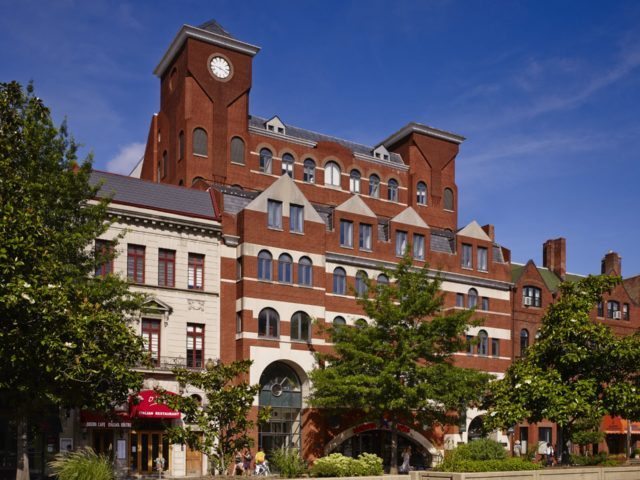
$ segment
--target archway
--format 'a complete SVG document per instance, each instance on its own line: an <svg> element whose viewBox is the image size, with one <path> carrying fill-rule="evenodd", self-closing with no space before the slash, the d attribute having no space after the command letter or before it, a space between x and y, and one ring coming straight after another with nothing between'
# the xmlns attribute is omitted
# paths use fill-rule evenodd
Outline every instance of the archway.
<svg viewBox="0 0 640 480"><path fill-rule="evenodd" d="M487 437L487 432L485 428L483 419L483 415L477 415L470 423L468 429L468 440L469 442Z"/></svg>
<svg viewBox="0 0 640 480"><path fill-rule="evenodd" d="M277 361L266 367L260 378L261 389L259 396L259 407L271 406L271 415L269 421L259 426L259 447L268 453L283 446L300 449L301 412L302 408L302 387L300 379L292 367L283 362Z"/></svg>
<svg viewBox="0 0 640 480"><path fill-rule="evenodd" d="M333 452L339 452L347 456L356 457L363 452L374 453L382 458L386 469L389 465L391 456L391 432L387 426L377 422L369 422L347 428L334 437L325 447L323 454L327 455ZM424 435L405 425L399 424L398 429L398 451L400 452L407 446L411 446L413 453L411 459L411 466L417 469L429 468L434 466L434 459L440 458L440 453Z"/></svg>

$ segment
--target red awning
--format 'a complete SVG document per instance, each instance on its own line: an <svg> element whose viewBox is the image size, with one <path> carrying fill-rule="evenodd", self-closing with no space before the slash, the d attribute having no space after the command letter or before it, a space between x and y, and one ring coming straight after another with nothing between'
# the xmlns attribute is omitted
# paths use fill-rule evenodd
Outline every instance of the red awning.
<svg viewBox="0 0 640 480"><path fill-rule="evenodd" d="M110 416L102 413L92 411L82 410L81 409L80 416L81 427L112 428L131 428L131 418L127 413L121 412L117 412Z"/></svg>
<svg viewBox="0 0 640 480"><path fill-rule="evenodd" d="M153 390L143 390L136 396L130 398L130 406L129 415L133 418L144 418L169 419L180 418L181 415L179 411L172 410L166 405L158 402L158 393ZM167 392L167 394L176 395L172 392Z"/></svg>
<svg viewBox="0 0 640 480"><path fill-rule="evenodd" d="M629 422L621 417L617 417L605 416L603 419L601 428L605 433L610 434L626 434ZM631 432L635 434L640 434L640 422L631 422Z"/></svg>

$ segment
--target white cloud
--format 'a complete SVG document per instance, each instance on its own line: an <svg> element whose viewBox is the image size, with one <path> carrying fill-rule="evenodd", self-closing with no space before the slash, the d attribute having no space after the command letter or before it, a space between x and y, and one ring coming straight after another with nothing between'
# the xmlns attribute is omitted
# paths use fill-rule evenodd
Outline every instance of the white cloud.
<svg viewBox="0 0 640 480"><path fill-rule="evenodd" d="M135 142L124 146L120 149L117 155L107 163L107 171L117 173L128 175L144 155L145 143Z"/></svg>

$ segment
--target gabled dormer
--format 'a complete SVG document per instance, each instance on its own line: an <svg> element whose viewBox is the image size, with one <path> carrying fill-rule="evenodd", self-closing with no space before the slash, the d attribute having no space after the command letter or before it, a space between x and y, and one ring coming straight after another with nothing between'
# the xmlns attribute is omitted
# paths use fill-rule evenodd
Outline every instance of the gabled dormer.
<svg viewBox="0 0 640 480"><path fill-rule="evenodd" d="M376 158L381 160L388 161L390 160L390 155L389 151L385 148L385 146L381 144L373 150L372 155Z"/></svg>
<svg viewBox="0 0 640 480"><path fill-rule="evenodd" d="M273 133L277 133L282 135L286 135L286 128L284 124L277 115L269 119L266 123L265 121L265 126L266 130Z"/></svg>

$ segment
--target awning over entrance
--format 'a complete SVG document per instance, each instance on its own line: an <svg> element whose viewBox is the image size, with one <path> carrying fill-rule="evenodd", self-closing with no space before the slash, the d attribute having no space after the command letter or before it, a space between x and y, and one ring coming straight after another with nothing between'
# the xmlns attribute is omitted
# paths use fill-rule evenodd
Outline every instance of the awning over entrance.
<svg viewBox="0 0 640 480"><path fill-rule="evenodd" d="M166 405L158 402L158 393L153 390L143 390L135 397L130 397L130 407L129 414L131 418L143 418L166 419L171 419L180 418L181 415L179 411L173 410ZM174 393L166 391L167 394L175 395Z"/></svg>
<svg viewBox="0 0 640 480"><path fill-rule="evenodd" d="M122 412L118 412L111 416L102 413L84 410L80 411L80 421L82 427L109 428L131 428L131 417L126 413Z"/></svg>
<svg viewBox="0 0 640 480"><path fill-rule="evenodd" d="M627 432L629 422L621 417L617 417L605 416L603 419L601 428L605 433L610 434L626 434ZM640 434L640 422L631 422L631 432L634 434Z"/></svg>

